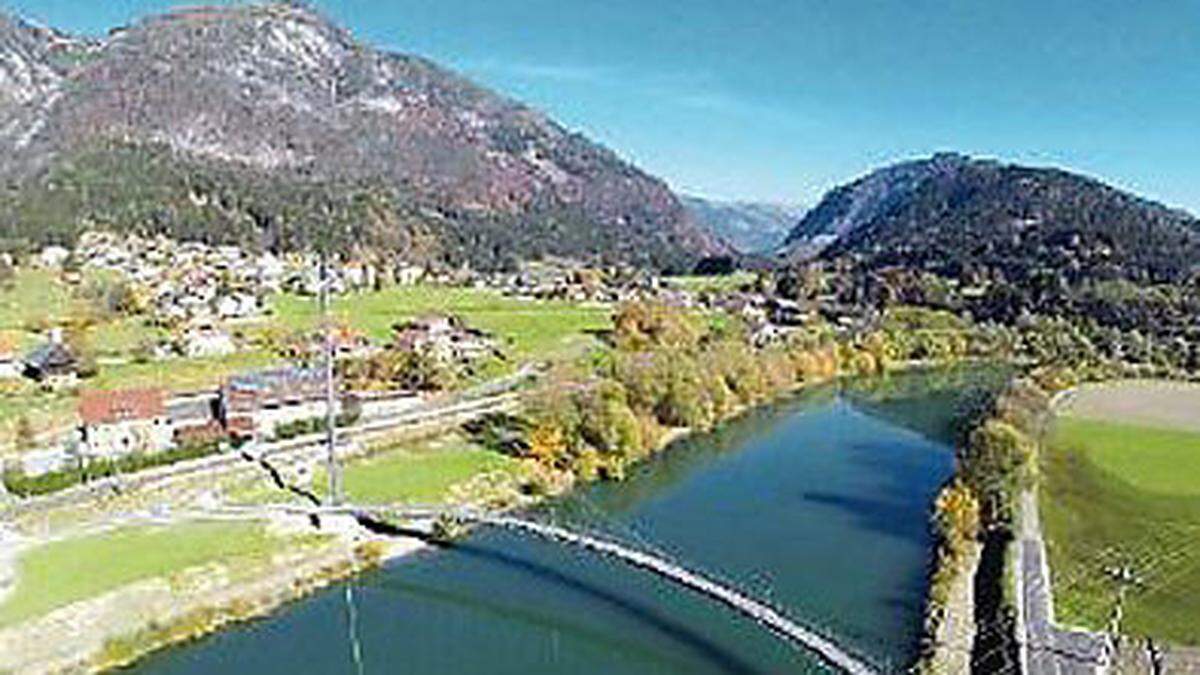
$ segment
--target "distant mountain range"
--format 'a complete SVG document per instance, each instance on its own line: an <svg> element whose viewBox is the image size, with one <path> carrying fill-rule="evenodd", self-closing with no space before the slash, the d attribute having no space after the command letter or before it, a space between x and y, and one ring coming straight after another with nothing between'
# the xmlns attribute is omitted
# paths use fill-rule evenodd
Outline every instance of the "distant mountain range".
<svg viewBox="0 0 1200 675"><path fill-rule="evenodd" d="M681 198L686 209L691 213L693 220L713 236L729 242L740 252L746 254L758 254L770 252L780 246L794 225L805 214L805 208L800 206L740 201L721 201L686 195Z"/></svg>
<svg viewBox="0 0 1200 675"><path fill-rule="evenodd" d="M1067 283L1084 279L1179 283L1200 270L1200 221L1190 214L1143 199L1087 177L1054 168L1034 168L941 153L930 158L886 167L830 192L786 237L785 252L795 258L852 256L867 268L903 266L954 277L989 271L1012 281L1029 280L1049 271L1061 275Z"/></svg>
<svg viewBox="0 0 1200 675"><path fill-rule="evenodd" d="M544 254L615 259L662 269L685 270L703 256L730 253L730 247L698 226L668 186L609 151L526 106L481 87L422 58L376 50L308 9L290 3L179 10L115 30L101 40L84 40L0 16L0 181L0 237L37 243L68 238L88 224L285 248L332 241L341 247L384 246L416 257L493 267Z"/></svg>

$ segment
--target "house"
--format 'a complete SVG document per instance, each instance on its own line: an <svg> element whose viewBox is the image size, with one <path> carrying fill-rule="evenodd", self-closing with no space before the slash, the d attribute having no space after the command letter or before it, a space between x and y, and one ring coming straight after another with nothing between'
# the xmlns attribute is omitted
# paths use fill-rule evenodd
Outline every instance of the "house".
<svg viewBox="0 0 1200 675"><path fill-rule="evenodd" d="M483 357L490 356L504 357L488 334L482 331L465 326L458 317L443 315L431 315L393 326L393 347L406 351L425 350L446 361L467 364Z"/></svg>
<svg viewBox="0 0 1200 675"><path fill-rule="evenodd" d="M195 396L175 398L167 402L167 412L175 444L182 445L218 441L227 436L218 416L218 398L208 393Z"/></svg>
<svg viewBox="0 0 1200 675"><path fill-rule="evenodd" d="M372 345L366 335L361 331L347 325L338 326L332 333L331 338L335 358L357 358L369 355L372 351ZM323 335L319 346L323 352Z"/></svg>
<svg viewBox="0 0 1200 675"><path fill-rule="evenodd" d="M201 358L223 356L234 353L237 349L233 339L228 332L210 323L201 323L190 328L184 333L181 343L181 350L184 355L190 358Z"/></svg>
<svg viewBox="0 0 1200 675"><path fill-rule="evenodd" d="M38 256L37 261L40 266L44 268L58 268L62 266L70 256L70 251L62 246L47 246L42 250Z"/></svg>
<svg viewBox="0 0 1200 675"><path fill-rule="evenodd" d="M244 439L274 435L277 426L296 421L323 417L326 413L326 379L323 370L312 368L286 367L233 376L221 388L218 409L221 422L231 436ZM335 400L336 413L341 407L340 400Z"/></svg>
<svg viewBox="0 0 1200 675"><path fill-rule="evenodd" d="M255 296L245 293L234 293L223 295L216 300L215 306L216 314L223 319L254 316L258 311L259 303Z"/></svg>
<svg viewBox="0 0 1200 675"><path fill-rule="evenodd" d="M128 455L161 452L173 446L173 434L165 402L165 392L160 388L147 388L109 391L91 390L82 393L78 405L80 428L81 453L92 458L114 458Z"/></svg>
<svg viewBox="0 0 1200 675"><path fill-rule="evenodd" d="M425 267L414 265L407 265L401 264L396 267L394 271L394 280L398 285L407 286L414 285L421 281L426 273Z"/></svg>
<svg viewBox="0 0 1200 675"><path fill-rule="evenodd" d="M24 375L38 382L47 389L59 389L74 386L78 380L78 361L70 347L63 343L60 329L53 329L49 340L36 348L24 358Z"/></svg>

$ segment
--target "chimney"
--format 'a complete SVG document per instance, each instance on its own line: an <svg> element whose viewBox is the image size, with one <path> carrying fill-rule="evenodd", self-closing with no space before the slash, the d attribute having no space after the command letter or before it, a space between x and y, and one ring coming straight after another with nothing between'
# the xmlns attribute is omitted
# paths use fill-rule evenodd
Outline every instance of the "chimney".
<svg viewBox="0 0 1200 675"><path fill-rule="evenodd" d="M49 334L49 341L54 344L62 344L63 340L63 331L61 327L55 327L50 329Z"/></svg>

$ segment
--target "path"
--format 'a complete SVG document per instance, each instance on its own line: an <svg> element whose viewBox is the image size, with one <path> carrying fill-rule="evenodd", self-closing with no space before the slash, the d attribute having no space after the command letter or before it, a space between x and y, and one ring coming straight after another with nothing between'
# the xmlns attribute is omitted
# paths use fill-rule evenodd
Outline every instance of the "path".
<svg viewBox="0 0 1200 675"><path fill-rule="evenodd" d="M1022 493L1021 516L1017 542L1018 596L1021 636L1023 671L1029 675L1064 675L1103 674L1109 671L1112 649L1108 636L1086 631L1060 628L1055 624L1051 581L1045 547L1041 532L1036 495L1031 489Z"/></svg>

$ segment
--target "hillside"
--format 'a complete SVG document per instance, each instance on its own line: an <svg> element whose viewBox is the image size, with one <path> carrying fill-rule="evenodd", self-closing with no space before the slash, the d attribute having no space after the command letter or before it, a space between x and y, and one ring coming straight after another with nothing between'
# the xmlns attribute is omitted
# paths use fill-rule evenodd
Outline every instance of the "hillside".
<svg viewBox="0 0 1200 675"><path fill-rule="evenodd" d="M180 10L113 31L105 40L86 44L8 18L0 25L0 145L6 149L0 172L6 186L0 230L9 239L42 241L67 238L86 223L285 248L331 239L340 245L385 246L411 256L492 267L539 254L599 255L653 267L686 269L700 256L728 252L725 246L695 226L668 186L536 111L476 85L422 58L375 50L313 12L291 4Z"/></svg>
<svg viewBox="0 0 1200 675"><path fill-rule="evenodd" d="M1090 178L1058 169L1025 167L950 154L883 169L832 192L791 232L786 250L792 264L780 277L787 294L812 295L813 266L844 271L835 291L844 303L919 304L972 312L975 317L1009 324L1036 316L1068 318L1108 329L1136 332L1127 349L1139 350L1137 335L1163 337L1166 348L1193 352L1200 360L1200 221L1189 214L1137 197ZM815 247L813 237L827 238ZM1116 339L1105 333L1096 340Z"/></svg>
<svg viewBox="0 0 1200 675"><path fill-rule="evenodd" d="M1057 169L1032 168L946 154L882 169L829 193L787 237L793 251L815 236L828 235L832 239L820 254L827 259L850 254L870 269L899 265L950 276L979 276L985 270L1013 282L1029 281L1047 272L1062 276L1065 282L1123 279L1136 282L1178 283L1187 280L1200 264L1200 222L1192 216L1123 192L1093 179Z"/></svg>
<svg viewBox="0 0 1200 675"><path fill-rule="evenodd" d="M764 253L775 249L782 243L794 224L804 213L804 207L779 204L736 201L721 201L686 195L680 198L695 222L715 237L726 240L742 253Z"/></svg>

